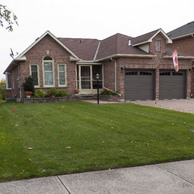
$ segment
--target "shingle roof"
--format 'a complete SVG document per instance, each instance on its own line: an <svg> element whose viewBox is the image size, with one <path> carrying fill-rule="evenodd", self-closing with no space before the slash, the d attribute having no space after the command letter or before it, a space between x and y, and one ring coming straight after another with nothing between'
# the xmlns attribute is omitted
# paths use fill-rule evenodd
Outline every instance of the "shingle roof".
<svg viewBox="0 0 194 194"><path fill-rule="evenodd" d="M168 36L172 39L174 39L178 38L183 37L194 34L194 21L192 22L191 22L178 28L167 33Z"/></svg>
<svg viewBox="0 0 194 194"><path fill-rule="evenodd" d="M129 44L129 40L130 42L133 38L129 36L124 35L119 33L116 34L101 41L100 47L98 52L97 59L101 59L106 57L118 54L134 54L147 55L149 54L145 52L138 48L134 47L130 45Z"/></svg>
<svg viewBox="0 0 194 194"><path fill-rule="evenodd" d="M100 40L95 39L91 39L75 38L58 38L59 42L60 41L77 56L81 59L86 60L93 60L97 49L99 44Z"/></svg>
<svg viewBox="0 0 194 194"><path fill-rule="evenodd" d="M130 54L149 55L149 54L136 47L129 45L129 41L134 39L131 37L118 33L114 35L107 38L103 40L92 39L74 38L58 38L59 42L60 41L77 56L81 59L84 60L88 60L101 59L110 56L118 54Z"/></svg>

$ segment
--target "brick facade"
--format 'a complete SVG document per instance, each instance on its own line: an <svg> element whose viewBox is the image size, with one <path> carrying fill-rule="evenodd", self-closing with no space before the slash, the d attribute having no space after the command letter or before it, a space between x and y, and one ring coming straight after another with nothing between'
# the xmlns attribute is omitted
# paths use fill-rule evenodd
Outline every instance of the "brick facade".
<svg viewBox="0 0 194 194"><path fill-rule="evenodd" d="M76 88L77 72L77 67L76 60L70 62L70 57L72 57L72 53L71 53L57 42L54 38L47 34L38 43L33 45L30 49L25 52L26 61L22 62L18 62L11 71L12 75L12 84L13 82L12 90L7 90L7 98L25 98L22 85L25 80L30 74L30 65L38 65L39 72L39 85L38 89L46 90L51 88L44 87L43 73L43 61L44 57L48 55L53 59L54 67L54 84L53 88L62 89L66 89L69 94L72 94L72 90ZM159 32L152 40L152 42L148 42L146 43L149 48L149 57L145 54L140 55L117 57L111 58L113 57L108 57L104 60L100 61L103 66L104 83L104 87L108 88L121 94L121 99L125 99L125 69L140 69L153 70L155 75L155 92L155 99L159 99L160 70L174 70L173 62L171 57L165 58L167 49L168 48L174 49L176 47L183 49L182 45L178 46L178 42L175 41L173 44L166 44L167 40L163 33ZM194 92L194 84L191 86L191 79L193 83L194 83L194 75L194 71L191 72L191 68L192 68L190 59L179 59L179 70L186 70L187 79L186 90L187 88L186 96L190 98L191 90L192 89ZM60 64L66 64L67 87L59 87L58 66ZM160 51L156 51L155 46L158 41L160 42ZM19 84L16 80L20 78L21 91L19 88ZM193 47L190 43L188 48ZM191 36L190 38L186 41L191 41ZM185 51L189 49L185 47ZM193 56L194 53L190 52ZM80 63L84 65L84 62ZM137 49L141 49L137 47ZM87 59L86 62L87 65Z"/></svg>
<svg viewBox="0 0 194 194"><path fill-rule="evenodd" d="M28 77L30 74L30 65L34 64L38 65L39 73L39 82L40 87L36 88L45 90L50 88L44 88L43 83L43 59L46 55L46 52L49 51L49 56L53 59L54 63L54 88L65 89L66 89L68 93L72 93L73 89L77 88L76 87L76 66L75 62L70 62L69 57L70 59L70 54L52 38L51 37L47 35L41 41L28 51L25 55L27 60L25 62L21 62L18 66L18 72L13 71L14 75L14 79L13 83L17 83L17 77L20 77L21 87L21 98L24 98L23 87L23 82L25 81L25 77ZM67 87L59 87L58 78L58 64L65 64L66 66L67 83ZM11 99L14 95L17 98L19 98L19 89L15 86L14 91L13 89L12 94L8 93L7 92L7 97Z"/></svg>
<svg viewBox="0 0 194 194"><path fill-rule="evenodd" d="M169 48L173 49L177 49L179 51L189 54L190 56L194 56L194 37L192 36L186 36L188 37L178 38L180 39L175 39L173 40L173 44L169 45ZM191 95L194 95L194 66L192 69L191 87Z"/></svg>
<svg viewBox="0 0 194 194"><path fill-rule="evenodd" d="M154 58L120 58L116 60L117 62L117 90L121 95L121 99L125 99L125 95L124 80L125 73L123 69L127 68L130 69L147 69L154 70L155 72L155 98L159 100L159 71L162 70L174 70L173 61L172 63L172 58L168 59L163 58L166 52L166 47L170 45L168 44L167 46L166 41L160 34L155 37L150 45L150 53L155 55L158 57ZM191 65L191 60L181 60L180 58L179 63L179 68L182 70L186 70L187 78L187 92L186 96L190 98L191 88L191 71L190 73ZM107 70L108 72L109 70L109 74L108 78L105 78L106 82L105 83L105 88L106 86L107 81L108 82L107 86L110 86L110 90L111 89L114 90L114 66L113 62L107 62L108 65ZM155 40L160 40L161 42L161 51L159 52L155 51ZM110 67L112 67L112 70L110 70ZM106 65L105 64L105 68L106 70ZM111 86L110 84L110 80L111 82Z"/></svg>

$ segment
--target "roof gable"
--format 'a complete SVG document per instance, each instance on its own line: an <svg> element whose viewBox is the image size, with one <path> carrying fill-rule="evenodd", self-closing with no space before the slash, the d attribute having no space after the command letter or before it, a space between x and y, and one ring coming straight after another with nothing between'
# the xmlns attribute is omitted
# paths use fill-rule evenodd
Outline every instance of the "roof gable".
<svg viewBox="0 0 194 194"><path fill-rule="evenodd" d="M133 46L137 46L145 44L152 42L153 38L159 34L160 32L163 35L166 40L167 43L172 43L172 41L166 34L162 29L158 29L156 30L155 30L151 32L147 33L137 37L132 40L132 44Z"/></svg>
<svg viewBox="0 0 194 194"><path fill-rule="evenodd" d="M43 35L36 39L34 43L33 43L25 50L13 60L17 60L15 61L20 60L21 60L27 52L45 37L48 35L51 37L60 45L71 54L74 58L78 59L78 57L69 49L61 42L49 31L46 31Z"/></svg>
<svg viewBox="0 0 194 194"><path fill-rule="evenodd" d="M192 35L194 34L194 21L192 22L191 22L178 28L167 33L168 36L172 39L176 39Z"/></svg>
<svg viewBox="0 0 194 194"><path fill-rule="evenodd" d="M97 60L103 59L105 58L114 56L119 55L119 56L124 55L136 56L137 55L143 55L147 56L149 54L136 47L134 47L130 44L129 44L130 42L133 38L129 36L118 33L116 34L105 39L101 41L101 42L99 50L97 57Z"/></svg>

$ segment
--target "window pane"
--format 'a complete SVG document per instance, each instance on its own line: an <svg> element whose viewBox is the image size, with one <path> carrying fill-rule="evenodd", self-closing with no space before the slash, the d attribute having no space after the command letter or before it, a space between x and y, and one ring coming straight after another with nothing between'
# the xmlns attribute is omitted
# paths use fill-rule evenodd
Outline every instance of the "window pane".
<svg viewBox="0 0 194 194"><path fill-rule="evenodd" d="M160 51L160 41L156 41L155 44L155 51Z"/></svg>
<svg viewBox="0 0 194 194"><path fill-rule="evenodd" d="M102 80L102 65L93 65L92 67L93 73L92 71L93 76L93 80L96 80L96 75L98 72L99 76L99 80Z"/></svg>
<svg viewBox="0 0 194 194"><path fill-rule="evenodd" d="M6 88L12 88L11 83L12 81L11 74L6 74L6 78L7 82Z"/></svg>
<svg viewBox="0 0 194 194"><path fill-rule="evenodd" d="M65 77L64 72L60 72L59 75L60 85L65 85Z"/></svg>
<svg viewBox="0 0 194 194"><path fill-rule="evenodd" d="M65 85L65 65L59 65L59 84L61 85Z"/></svg>
<svg viewBox="0 0 194 194"><path fill-rule="evenodd" d="M53 85L53 69L52 62L44 62L44 75L45 85Z"/></svg>
<svg viewBox="0 0 194 194"><path fill-rule="evenodd" d="M44 65L44 70L47 71L52 71L52 62L45 62Z"/></svg>
<svg viewBox="0 0 194 194"><path fill-rule="evenodd" d="M65 69L64 65L59 65L59 71L64 72L64 68Z"/></svg>
<svg viewBox="0 0 194 194"><path fill-rule="evenodd" d="M33 79L35 87L36 86L38 85L38 70L37 65L31 65L31 75Z"/></svg>

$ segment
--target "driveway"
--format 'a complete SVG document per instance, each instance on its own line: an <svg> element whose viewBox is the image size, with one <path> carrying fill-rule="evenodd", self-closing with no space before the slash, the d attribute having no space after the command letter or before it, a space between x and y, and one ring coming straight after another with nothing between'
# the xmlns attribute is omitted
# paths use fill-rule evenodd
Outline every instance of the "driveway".
<svg viewBox="0 0 194 194"><path fill-rule="evenodd" d="M190 98L192 99L182 99L170 100L166 100L150 101L131 101L131 103L140 104L140 105L156 107L161 108L177 111L183 112L190 113L194 114L194 98Z"/></svg>

